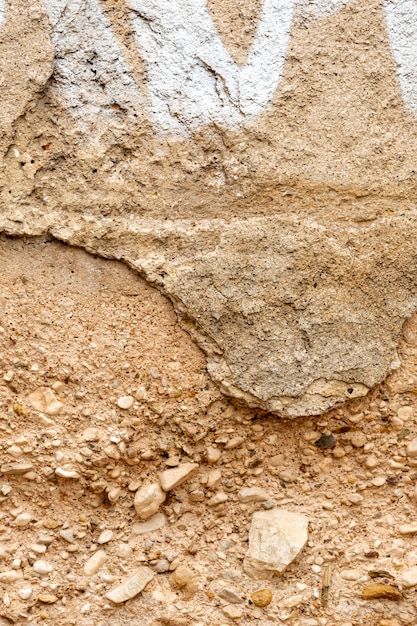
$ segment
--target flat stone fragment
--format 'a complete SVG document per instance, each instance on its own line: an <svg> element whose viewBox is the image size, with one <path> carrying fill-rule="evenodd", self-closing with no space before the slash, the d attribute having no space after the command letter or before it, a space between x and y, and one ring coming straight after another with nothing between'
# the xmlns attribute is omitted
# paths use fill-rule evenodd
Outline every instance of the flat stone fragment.
<svg viewBox="0 0 417 626"><path fill-rule="evenodd" d="M141 567L134 572L134 573L122 580L122 582L116 587L105 594L106 598L117 604L123 603L139 594L154 577L154 573L149 567Z"/></svg>
<svg viewBox="0 0 417 626"><path fill-rule="evenodd" d="M29 462L23 463L13 463L3 464L0 469L0 473L6 475L21 475L27 473L33 469L33 465Z"/></svg>
<svg viewBox="0 0 417 626"><path fill-rule="evenodd" d="M184 483L188 479L196 473L200 465L196 463L185 463L175 468L166 470L160 474L159 478L162 489L166 492L174 489Z"/></svg>
<svg viewBox="0 0 417 626"><path fill-rule="evenodd" d="M64 407L63 403L58 400L53 390L47 387L40 387L30 394L27 399L34 409L40 412L45 413L48 415L54 416L60 413Z"/></svg>
<svg viewBox="0 0 417 626"><path fill-rule="evenodd" d="M232 590L228 589L229 588L224 588L217 594L220 598L224 600L230 604L242 604L244 601L244 599Z"/></svg>
<svg viewBox="0 0 417 626"><path fill-rule="evenodd" d="M266 511L255 512L252 519L249 535L249 548L246 554L243 565L245 572L254 579L271 579L274 574L281 574L286 568L297 556L307 542L308 534L308 521L305 516L282 509L274 509Z"/></svg>
<svg viewBox="0 0 417 626"><path fill-rule="evenodd" d="M415 567L408 568L403 570L401 574L401 583L404 588L408 588L417 586L417 566L413 566Z"/></svg>
<svg viewBox="0 0 417 626"><path fill-rule="evenodd" d="M242 503L259 502L264 502L270 500L270 496L266 491L259 487L248 487L240 490L238 495L239 499Z"/></svg>
<svg viewBox="0 0 417 626"><path fill-rule="evenodd" d="M159 507L164 501L166 497L166 494L156 482L151 484L144 485L135 493L134 504L135 509L140 518L145 520L151 517L158 512Z"/></svg>
<svg viewBox="0 0 417 626"><path fill-rule="evenodd" d="M230 604L222 608L222 610L225 616L232 620L237 620L241 618L243 614L243 609L239 606L234 604Z"/></svg>
<svg viewBox="0 0 417 626"><path fill-rule="evenodd" d="M362 592L362 598L366 600L371 599L383 598L397 601L401 600L403 596L400 591L396 588L390 585L382 584L373 584L365 587Z"/></svg>
<svg viewBox="0 0 417 626"><path fill-rule="evenodd" d="M138 522L132 525L132 530L133 534L140 535L144 534L158 530L163 527L166 523L166 518L165 514L161 513L157 513L145 522Z"/></svg>

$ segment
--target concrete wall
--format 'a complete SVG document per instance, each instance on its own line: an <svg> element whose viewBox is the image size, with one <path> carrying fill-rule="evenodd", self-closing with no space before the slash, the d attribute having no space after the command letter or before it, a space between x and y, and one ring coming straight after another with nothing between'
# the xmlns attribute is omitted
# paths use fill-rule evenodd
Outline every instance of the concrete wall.
<svg viewBox="0 0 417 626"><path fill-rule="evenodd" d="M0 78L2 85L0 128L0 228L12 234L46 234L127 262L171 298L182 322L207 354L209 371L226 392L251 404L291 416L322 411L349 398L364 394L396 364L396 345L404 321L417 307L416 259L417 5L414 0L343 1L225 0L47 0L0 2Z"/></svg>

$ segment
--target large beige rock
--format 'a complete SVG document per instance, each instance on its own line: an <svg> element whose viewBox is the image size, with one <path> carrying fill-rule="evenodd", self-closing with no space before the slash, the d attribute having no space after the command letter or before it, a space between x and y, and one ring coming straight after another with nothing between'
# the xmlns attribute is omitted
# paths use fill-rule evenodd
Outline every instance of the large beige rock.
<svg viewBox="0 0 417 626"><path fill-rule="evenodd" d="M244 7L232 0L194 0L187 3L131 0L132 11L96 0L79 3L57 0L28 3L0 1L0 57L2 88L0 124L0 229L12 235L48 235L107 257L122 259L170 297L182 323L206 353L209 372L227 395L288 417L320 412L365 393L397 365L396 347L404 321L417 309L417 275L414 243L417 235L415 148L417 137L417 6L412 2L338 0L246 2Z"/></svg>
<svg viewBox="0 0 417 626"><path fill-rule="evenodd" d="M275 575L281 574L286 568L298 555L308 540L308 521L305 516L282 509L273 509L266 511L255 512L252 519L249 535L249 547L245 557L243 566L246 573L253 578L261 580L270 579Z"/></svg>

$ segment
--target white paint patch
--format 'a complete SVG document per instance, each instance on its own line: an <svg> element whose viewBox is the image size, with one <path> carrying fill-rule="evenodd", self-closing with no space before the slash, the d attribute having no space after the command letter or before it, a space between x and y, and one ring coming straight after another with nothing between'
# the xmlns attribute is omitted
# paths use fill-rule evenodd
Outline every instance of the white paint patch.
<svg viewBox="0 0 417 626"><path fill-rule="evenodd" d="M214 123L226 127L237 127L261 114L272 101L283 73L293 17L322 18L348 5L351 0L264 0L256 34L246 62L242 67L232 59L222 41L204 0L130 0L133 26L139 51L147 66L147 87L151 113L156 130L167 133L186 134L194 128ZM146 107L139 88L125 59L107 18L100 7L100 0L44 0L52 26L56 55L53 87L62 102L72 113L80 128L85 131L111 115L110 105L117 104L134 116L142 114ZM383 0L389 37L397 67L397 73L403 98L408 106L417 116L417 0ZM0 0L0 27L6 20L6 0Z"/></svg>
<svg viewBox="0 0 417 626"><path fill-rule="evenodd" d="M384 5L388 32L394 58L397 65L397 73L402 95L406 104L416 116L417 114L417 4L416 0L385 0Z"/></svg>
<svg viewBox="0 0 417 626"><path fill-rule="evenodd" d="M5 0L0 0L0 27L2 26L6 19L6 11Z"/></svg>
<svg viewBox="0 0 417 626"><path fill-rule="evenodd" d="M154 122L157 129L164 132L185 133L191 128L213 123L235 127L261 113L272 99L282 74L291 28L294 0L265 0L263 6L256 35L245 65L240 66L232 59L220 38L204 0L131 0L134 27L140 51L147 65L148 75L148 90Z"/></svg>
<svg viewBox="0 0 417 626"><path fill-rule="evenodd" d="M145 105L130 69L124 59L116 38L105 15L102 11L98 0L43 0L53 27L53 37L56 50L54 76L56 89L63 103L71 111L80 127L86 131L101 118L111 115L110 105L116 104L133 114L143 110Z"/></svg>

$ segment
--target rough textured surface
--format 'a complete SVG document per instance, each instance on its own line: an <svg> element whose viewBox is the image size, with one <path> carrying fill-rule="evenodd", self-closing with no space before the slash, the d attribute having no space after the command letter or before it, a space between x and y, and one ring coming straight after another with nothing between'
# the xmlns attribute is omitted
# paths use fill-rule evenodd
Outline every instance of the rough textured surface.
<svg viewBox="0 0 417 626"><path fill-rule="evenodd" d="M122 259L170 297L182 323L206 353L209 372L225 392L250 404L290 417L321 412L349 398L365 394L396 365L396 348L402 325L417 307L415 171L417 81L414 60L417 56L415 2L379 2L248 0L244 3L194 0L168 3L152 0L146 2L45 0L33 3L0 3L0 33L2 94L0 124L0 229L9 234L48 234L109 258Z"/></svg>
<svg viewBox="0 0 417 626"><path fill-rule="evenodd" d="M219 393L206 372L204 355L179 326L170 302L121 263L93 257L82 250L53 241L0 237L0 451L0 535L1 622L18 624L37 623L65 626L122 626L136 622L143 626L209 626L226 623L220 591L227 589L242 600L239 626L258 623L342 626L365 623L371 626L415 626L416 596L414 587L403 588L403 598L361 601L362 589L372 583L386 583L402 590L403 572L417 567L417 534L407 534L417 517L416 459L407 455L408 444L417 437L417 314L406 323L399 348L401 367L367 395L319 417L288 420L233 404ZM246 576L243 565L253 513L276 506L309 518L309 542L283 575L263 583ZM148 482L157 483L163 470L190 462L199 463L198 473L167 495L159 510L167 518L164 527L136 535L140 521L134 509L135 491ZM142 593L122 604L114 605L104 595L143 565L159 572ZM55 417L40 413L27 402L28 395L43 385L53 390L65 406ZM108 559L96 573L85 577L84 565L98 549L106 552ZM239 497L242 489L267 491L270 501L242 503ZM272 603L261 609L248 600L265 586L272 592ZM314 444L323 435L335 438L336 446L323 449ZM137 399L130 409L120 409L118 398L132 395ZM76 471L78 477L70 480L57 476L58 467ZM45 560L44 571L54 569L39 579L32 565ZM208 503L221 492L226 500L214 507ZM51 606L37 601L39 596L58 598ZM321 588L330 580L327 598ZM367 443L356 447L360 435Z"/></svg>

